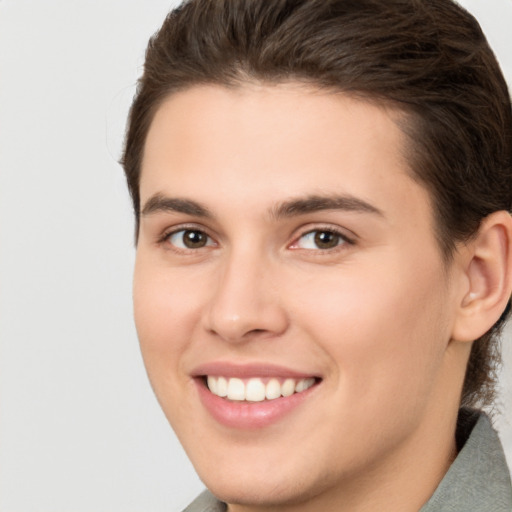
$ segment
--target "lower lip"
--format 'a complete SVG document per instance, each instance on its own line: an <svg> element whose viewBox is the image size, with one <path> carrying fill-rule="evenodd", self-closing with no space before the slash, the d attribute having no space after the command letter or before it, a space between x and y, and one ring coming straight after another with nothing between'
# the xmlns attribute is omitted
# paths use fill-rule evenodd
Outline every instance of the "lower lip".
<svg viewBox="0 0 512 512"><path fill-rule="evenodd" d="M196 383L202 404L216 421L225 426L238 429L255 429L265 427L277 422L296 409L315 391L318 386L317 384L302 392L294 394L288 397L283 397L271 400L265 400L260 402L238 401L231 401L217 396L210 392L202 379L196 379Z"/></svg>

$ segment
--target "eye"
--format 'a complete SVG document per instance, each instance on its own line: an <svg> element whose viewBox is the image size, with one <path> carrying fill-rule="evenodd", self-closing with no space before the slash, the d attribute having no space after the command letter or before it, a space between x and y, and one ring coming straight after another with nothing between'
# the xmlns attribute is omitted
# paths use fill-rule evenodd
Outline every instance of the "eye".
<svg viewBox="0 0 512 512"><path fill-rule="evenodd" d="M351 243L348 239L339 233L335 231L327 229L316 229L308 232L304 234L293 244L292 248L295 248L311 250L325 250L332 249L346 243Z"/></svg>
<svg viewBox="0 0 512 512"><path fill-rule="evenodd" d="M205 247L214 245L214 242L207 234L200 230L194 229L181 229L181 230L170 233L166 238L169 243L179 249L199 249Z"/></svg>

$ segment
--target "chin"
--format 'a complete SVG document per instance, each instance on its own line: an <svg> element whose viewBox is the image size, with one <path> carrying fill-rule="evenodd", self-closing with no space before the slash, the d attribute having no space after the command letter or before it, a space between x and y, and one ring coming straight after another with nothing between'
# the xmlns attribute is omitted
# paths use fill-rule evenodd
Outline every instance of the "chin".
<svg viewBox="0 0 512 512"><path fill-rule="evenodd" d="M196 470L204 484L217 498L226 503L239 505L268 508L272 509L284 506L294 506L304 503L336 486L335 474L322 474L314 471L303 454L297 461L287 456L289 465L284 461L282 454L276 458L266 457L252 459L251 463L241 464L235 460L229 460L222 461L219 456L207 459L216 460L217 464L207 461L207 465L195 464Z"/></svg>
<svg viewBox="0 0 512 512"><path fill-rule="evenodd" d="M234 505L238 505L267 508L291 506L306 502L322 491L322 489L316 487L315 492L309 491L310 486L305 486L303 481L295 479L287 482L283 481L277 481L269 477L270 469L265 478L260 478L247 472L247 477L240 478L235 481L227 481L227 478L211 479L202 481L217 498L226 503Z"/></svg>

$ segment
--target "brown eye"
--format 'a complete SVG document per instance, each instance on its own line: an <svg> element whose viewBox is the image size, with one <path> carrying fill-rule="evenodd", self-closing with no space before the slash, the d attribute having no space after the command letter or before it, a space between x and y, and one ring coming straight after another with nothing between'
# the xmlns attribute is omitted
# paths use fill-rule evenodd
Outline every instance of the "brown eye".
<svg viewBox="0 0 512 512"><path fill-rule="evenodd" d="M317 247L321 249L329 249L335 247L339 244L340 238L338 234L328 231L315 231L314 241Z"/></svg>
<svg viewBox="0 0 512 512"><path fill-rule="evenodd" d="M208 246L213 245L212 239L202 231L190 229L183 229L173 233L168 237L168 241L174 246L181 249L199 249Z"/></svg>
<svg viewBox="0 0 512 512"><path fill-rule="evenodd" d="M304 234L299 239L296 244L297 248L312 250L324 250L333 249L345 243L349 243L347 239L340 234L334 231L323 229L325 230L314 230Z"/></svg>

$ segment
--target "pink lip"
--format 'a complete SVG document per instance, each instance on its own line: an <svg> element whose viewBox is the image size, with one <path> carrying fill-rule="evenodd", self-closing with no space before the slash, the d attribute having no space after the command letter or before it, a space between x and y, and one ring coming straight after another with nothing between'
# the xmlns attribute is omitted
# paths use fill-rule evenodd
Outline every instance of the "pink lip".
<svg viewBox="0 0 512 512"><path fill-rule="evenodd" d="M219 423L227 427L237 429L252 429L263 428L277 422L300 407L318 388L318 384L300 393L296 393L288 397L283 397L272 400L265 400L261 402L231 401L217 396L210 392L205 383L203 376L208 375L243 378L258 377L293 378L299 379L313 376L289 369L272 365L251 364L247 365L234 365L230 363L215 362L202 365L194 370L193 374L201 403L213 418Z"/></svg>
<svg viewBox="0 0 512 512"><path fill-rule="evenodd" d="M204 376L208 375L243 378L258 377L292 378L299 379L317 376L313 374L296 371L282 366L260 363L262 364L236 364L220 361L203 364L195 368L191 373L192 377Z"/></svg>

